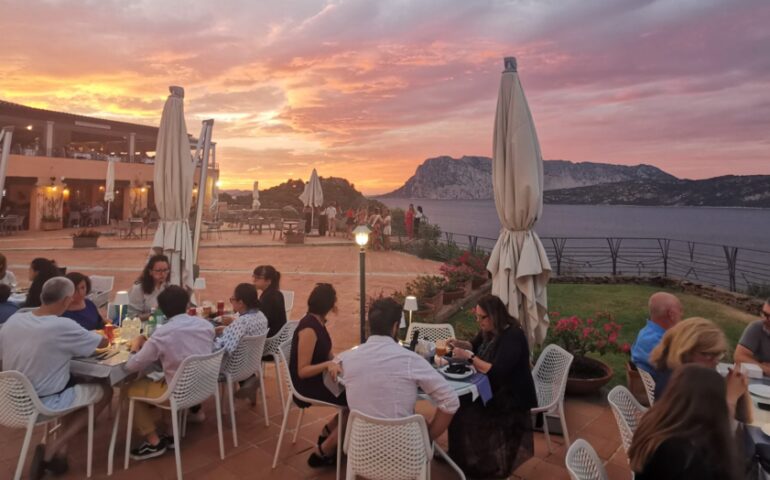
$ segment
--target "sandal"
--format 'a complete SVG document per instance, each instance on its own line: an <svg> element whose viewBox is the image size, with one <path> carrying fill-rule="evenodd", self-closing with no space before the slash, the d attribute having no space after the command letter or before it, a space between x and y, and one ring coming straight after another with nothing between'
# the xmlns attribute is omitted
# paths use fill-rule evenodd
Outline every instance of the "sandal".
<svg viewBox="0 0 770 480"><path fill-rule="evenodd" d="M317 444L320 450L320 447L329 436L330 436L331 432L328 426L329 425L325 425L322 430L322 431L317 440Z"/></svg>
<svg viewBox="0 0 770 480"><path fill-rule="evenodd" d="M307 461L308 465L312 468L320 468L332 466L336 466L336 449L334 453L330 455L324 454L319 444L318 452L313 452L310 456Z"/></svg>

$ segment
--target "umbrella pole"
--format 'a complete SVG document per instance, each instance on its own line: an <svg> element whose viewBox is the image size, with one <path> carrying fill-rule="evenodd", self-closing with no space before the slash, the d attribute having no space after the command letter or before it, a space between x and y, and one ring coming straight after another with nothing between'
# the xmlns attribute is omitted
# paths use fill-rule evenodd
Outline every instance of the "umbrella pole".
<svg viewBox="0 0 770 480"><path fill-rule="evenodd" d="M314 209L315 207L311 205L311 222L308 231L312 234L313 223L314 219Z"/></svg>
<svg viewBox="0 0 770 480"><path fill-rule="evenodd" d="M203 122L202 136L204 137L204 145L201 166L201 171L200 175L199 188L193 238L193 256L192 260L193 264L197 264L198 255L202 226L202 214L205 207L205 199L206 183L211 137L214 120L210 119Z"/></svg>
<svg viewBox="0 0 770 480"><path fill-rule="evenodd" d="M111 201L108 201L107 204L108 204L107 209L106 222L109 227L110 223L110 213Z"/></svg>

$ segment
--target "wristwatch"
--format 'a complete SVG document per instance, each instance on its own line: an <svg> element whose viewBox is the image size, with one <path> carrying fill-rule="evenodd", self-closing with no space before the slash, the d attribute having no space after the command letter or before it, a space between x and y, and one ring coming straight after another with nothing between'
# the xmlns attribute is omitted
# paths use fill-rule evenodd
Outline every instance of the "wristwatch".
<svg viewBox="0 0 770 480"><path fill-rule="evenodd" d="M476 357L475 353L471 353L471 355L469 359L472 363L473 361Z"/></svg>

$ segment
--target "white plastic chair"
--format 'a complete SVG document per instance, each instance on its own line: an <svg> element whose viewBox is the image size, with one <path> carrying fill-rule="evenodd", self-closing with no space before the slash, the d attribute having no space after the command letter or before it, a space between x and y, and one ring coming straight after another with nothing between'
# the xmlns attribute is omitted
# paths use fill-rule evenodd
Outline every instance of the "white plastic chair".
<svg viewBox="0 0 770 480"><path fill-rule="evenodd" d="M372 480L411 479L429 480L430 476L430 464L433 454L432 443L429 437L424 417L418 414L398 419L385 419L370 417L354 409L349 416L345 436L344 448L347 455L347 463L346 478L352 479L358 476Z"/></svg>
<svg viewBox="0 0 770 480"><path fill-rule="evenodd" d="M649 404L650 407L652 407L655 401L655 391L656 383L650 373L638 367L638 371L645 389Z"/></svg>
<svg viewBox="0 0 770 480"><path fill-rule="evenodd" d="M47 435L48 429L48 423L84 407L88 407L87 473L87 477L91 478L92 466L94 419L94 403L86 404L76 404L65 410L51 410L43 405L30 381L21 372L9 370L0 373L0 425L11 428L25 428L26 430L21 452L17 464L14 480L20 480L31 440L33 430L36 425L45 425Z"/></svg>
<svg viewBox="0 0 770 480"><path fill-rule="evenodd" d="M560 419L566 446L570 445L564 410L564 396L569 370L574 357L564 349L554 344L549 344L541 353L532 372L538 400L538 407L531 409L531 413L543 413L543 427L549 451L553 453L546 415L557 413Z"/></svg>
<svg viewBox="0 0 770 480"><path fill-rule="evenodd" d="M577 439L568 449L565 460L566 466L572 480L608 480L608 476L603 464L592 446L586 441L582 439Z"/></svg>
<svg viewBox="0 0 770 480"><path fill-rule="evenodd" d="M454 329L452 325L447 323L438 324L411 322L409 326L405 337L407 341L411 340L414 330L419 330L420 338L426 340L434 342L437 340L445 340L451 338L456 338Z"/></svg>
<svg viewBox="0 0 770 480"><path fill-rule="evenodd" d="M284 290L280 290L284 298L285 308L287 321L290 320L290 316L293 308L295 292L294 291Z"/></svg>
<svg viewBox="0 0 770 480"><path fill-rule="evenodd" d="M109 302L109 297L114 287L114 276L108 276L90 275L91 287L91 299L96 306L100 308Z"/></svg>
<svg viewBox="0 0 770 480"><path fill-rule="evenodd" d="M619 385L613 388L609 393L607 398L617 423L619 429L624 450L627 452L631 445L634 433L642 416L648 410L641 405L627 388Z"/></svg>
<svg viewBox="0 0 770 480"><path fill-rule="evenodd" d="M289 394L285 400L284 407L282 424L276 447L272 468L276 468L281 446L288 421L289 414L293 406L300 409L292 440L295 444L301 426L305 409L300 408L295 404L293 399L295 398L312 406L323 406L335 408L338 412L339 418L341 423L343 413L345 407L329 403L306 397L297 392L293 384L289 370L289 359L291 351L291 339L280 346L279 359L281 376ZM341 434L338 440L337 457L337 466L336 479L340 480L341 460L341 456L342 448L338 447L343 444L343 438Z"/></svg>
<svg viewBox="0 0 770 480"><path fill-rule="evenodd" d="M274 335L266 339L263 356L267 356L272 357L272 361L275 367L275 375L277 387L281 400L281 405L285 404L285 396L279 368L279 364L280 360L279 356L281 344L291 340L299 322L297 321L289 321ZM266 370L263 364L263 372Z"/></svg>
<svg viewBox="0 0 770 480"><path fill-rule="evenodd" d="M213 395L215 397L217 426L219 438L220 458L224 461L224 447L222 427L220 396L218 386L218 381L224 350L219 350L213 353L202 355L193 355L183 360L164 394L159 398L129 397L129 405L124 469L128 469L135 402L139 401L153 405L158 408L166 409L171 411L172 426L175 445L174 451L175 455L177 476L178 480L182 480L181 455L180 414L188 408L200 404Z"/></svg>
<svg viewBox="0 0 770 480"><path fill-rule="evenodd" d="M258 379L266 426L269 426L269 422L265 394L261 361L267 334L259 336L245 336L241 338L237 348L232 354L225 357L222 371L229 396L229 405L234 446L238 447L234 402L234 383L245 380L256 374Z"/></svg>

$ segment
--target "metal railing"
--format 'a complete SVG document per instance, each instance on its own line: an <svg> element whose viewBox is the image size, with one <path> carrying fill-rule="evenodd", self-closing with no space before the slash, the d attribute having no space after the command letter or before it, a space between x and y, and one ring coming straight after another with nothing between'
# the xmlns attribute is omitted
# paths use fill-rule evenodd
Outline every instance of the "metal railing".
<svg viewBox="0 0 770 480"><path fill-rule="evenodd" d="M608 275L661 276L691 280L735 291L755 293L770 291L770 251L718 244L652 237L540 237L547 252L553 271L557 275L592 275L599 276ZM473 235L444 232L444 241L472 251L491 251L497 239Z"/></svg>

